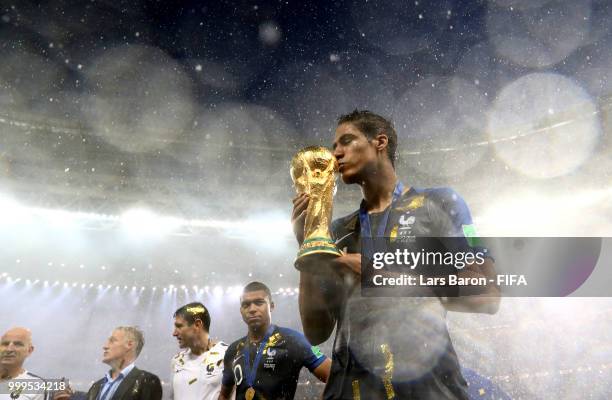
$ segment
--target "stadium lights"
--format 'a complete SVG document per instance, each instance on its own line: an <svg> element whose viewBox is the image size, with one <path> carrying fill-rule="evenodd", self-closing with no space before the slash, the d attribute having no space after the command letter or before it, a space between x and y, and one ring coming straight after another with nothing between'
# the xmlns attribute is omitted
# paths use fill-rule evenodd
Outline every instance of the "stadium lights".
<svg viewBox="0 0 612 400"><path fill-rule="evenodd" d="M66 210L35 207L29 207L21 204L13 198L0 193L0 216L4 224L25 227L29 225L45 225L52 228L71 229L101 230L122 229L131 236L138 237L145 237L171 235L191 236L206 230L219 230L224 232L230 237L241 238L262 235L268 237L270 241L278 240L283 243L292 236L292 230L289 222L285 215L276 213L272 214L267 213L253 216L247 219L226 220L210 218L206 219L187 219L170 216L157 215L154 211L144 208L134 208L128 210L120 216Z"/></svg>
<svg viewBox="0 0 612 400"><path fill-rule="evenodd" d="M184 223L180 219L172 217L165 217L159 216L149 210L137 208L126 211L120 218L122 227L130 234L138 237L154 235L162 235L170 233Z"/></svg>
<svg viewBox="0 0 612 400"><path fill-rule="evenodd" d="M242 293L243 285L233 285L227 286L215 285L212 289L208 286L202 287L195 285L190 288L186 285L180 285L170 284L164 287L154 286L138 286L118 285L113 286L117 290L128 291L150 291L155 292L160 289L165 292L172 292L176 291L180 288L184 292L192 292L198 294L206 293L218 296L227 295L238 296ZM95 287L99 290L109 289L114 285L90 282L79 282L55 281L52 286L62 286L65 288L72 288L86 290L91 289ZM24 280L19 277L11 277L7 272L0 274L0 285L3 280L9 283L17 284L23 281L26 285L36 287L40 285L42 287L48 287L52 284L48 280L42 281L39 278L33 281L29 279ZM272 292L276 295L280 294L285 295L296 295L300 292L298 287L281 287Z"/></svg>

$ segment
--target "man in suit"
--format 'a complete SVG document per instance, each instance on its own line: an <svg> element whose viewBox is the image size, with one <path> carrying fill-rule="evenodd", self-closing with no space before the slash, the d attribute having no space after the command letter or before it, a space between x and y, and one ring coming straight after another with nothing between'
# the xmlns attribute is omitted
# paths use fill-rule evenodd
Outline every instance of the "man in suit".
<svg viewBox="0 0 612 400"><path fill-rule="evenodd" d="M105 377L94 383L88 392L87 400L159 400L162 396L162 390L159 378L153 374L135 367L135 361L144 346L144 335L138 328L129 326L115 328L103 347L103 362L112 368Z"/></svg>
<svg viewBox="0 0 612 400"><path fill-rule="evenodd" d="M146 371L138 369L134 364L144 345L144 335L138 328L129 326L121 326L115 328L103 347L103 362L111 367L105 376L93 384L86 395L86 400L160 400L162 396L162 388L159 378L155 375ZM70 390L55 395L54 400L62 400L70 398L75 394Z"/></svg>

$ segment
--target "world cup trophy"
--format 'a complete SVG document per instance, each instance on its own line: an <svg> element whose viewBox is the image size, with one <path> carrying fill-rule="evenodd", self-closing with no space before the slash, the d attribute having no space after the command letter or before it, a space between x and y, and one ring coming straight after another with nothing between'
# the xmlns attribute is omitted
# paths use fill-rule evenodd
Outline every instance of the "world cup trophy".
<svg viewBox="0 0 612 400"><path fill-rule="evenodd" d="M329 149L321 146L309 146L296 153L292 160L290 173L298 194L307 193L310 198L307 210L304 229L304 240L298 252L295 266L298 270L313 272L323 260L341 256L341 252L336 247L334 241L331 237L330 226L332 216L333 198L335 190L335 174L338 170L338 162Z"/></svg>

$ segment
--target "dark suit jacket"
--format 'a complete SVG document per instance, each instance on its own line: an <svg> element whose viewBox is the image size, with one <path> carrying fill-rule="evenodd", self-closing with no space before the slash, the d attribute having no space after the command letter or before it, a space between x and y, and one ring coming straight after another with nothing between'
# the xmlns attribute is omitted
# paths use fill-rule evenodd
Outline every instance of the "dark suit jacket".
<svg viewBox="0 0 612 400"><path fill-rule="evenodd" d="M134 367L130 372L123 380L118 387L111 400L160 400L162 397L162 389L160 379L155 375L146 371ZM97 400L99 393L106 380L103 378L93 384L87 394L87 400Z"/></svg>

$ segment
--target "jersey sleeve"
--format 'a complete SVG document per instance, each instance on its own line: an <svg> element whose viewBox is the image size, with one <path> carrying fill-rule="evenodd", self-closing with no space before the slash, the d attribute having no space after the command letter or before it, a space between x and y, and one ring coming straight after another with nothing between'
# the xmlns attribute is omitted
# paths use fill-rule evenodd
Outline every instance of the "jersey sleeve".
<svg viewBox="0 0 612 400"><path fill-rule="evenodd" d="M320 349L316 346L311 345L302 333L296 331L290 330L290 336L292 337L296 352L299 355L301 364L312 372L316 368L328 358L320 351Z"/></svg>
<svg viewBox="0 0 612 400"><path fill-rule="evenodd" d="M449 251L454 252L464 251L483 252L486 257L492 258L488 250L482 244L477 235L470 211L464 199L455 191L449 188L441 188L435 190L435 194L432 196L434 200L429 207L429 211L433 221L435 221L437 226L437 235Z"/></svg>
<svg viewBox="0 0 612 400"><path fill-rule="evenodd" d="M222 379L222 386L232 387L235 385L235 381L234 376L232 362L236 352L236 346L234 342L227 349L224 356L223 366L224 364Z"/></svg>

